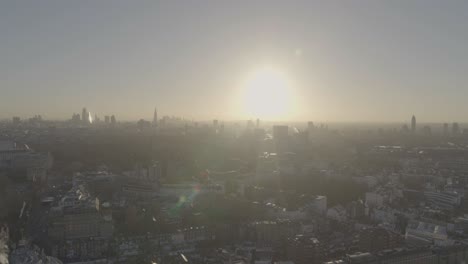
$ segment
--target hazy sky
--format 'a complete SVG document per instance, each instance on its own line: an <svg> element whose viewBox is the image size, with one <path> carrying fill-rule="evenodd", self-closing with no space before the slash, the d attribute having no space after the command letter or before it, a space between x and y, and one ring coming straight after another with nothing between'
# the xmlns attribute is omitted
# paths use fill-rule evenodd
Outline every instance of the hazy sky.
<svg viewBox="0 0 468 264"><path fill-rule="evenodd" d="M393 0L383 1L311 1L219 1L119 1L115 0L45 1L0 1L0 118L10 118L13 114L25 117L38 113L48 118L70 118L73 112L80 113L83 105L97 115L115 114L118 119L151 118L154 107L158 107L160 114L181 115L189 118L206 119L244 118L237 107L239 86L249 73L264 65L273 65L293 82L294 105L287 117L295 120L334 121L408 121L413 113L422 121L468 121L468 1Z"/></svg>

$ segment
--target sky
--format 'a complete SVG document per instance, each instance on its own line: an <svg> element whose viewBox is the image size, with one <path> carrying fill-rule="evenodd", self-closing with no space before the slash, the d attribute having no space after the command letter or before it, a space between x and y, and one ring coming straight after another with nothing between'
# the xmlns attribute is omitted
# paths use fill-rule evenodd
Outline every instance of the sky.
<svg viewBox="0 0 468 264"><path fill-rule="evenodd" d="M84 107L100 116L114 114L120 120L151 119L156 106L160 115L174 115L192 119L238 119L257 118L242 111L242 86L249 74L268 65L287 77L290 106L280 119L322 121L368 121L391 122L409 120L414 113L420 121L435 122L468 121L468 86L468 29L468 1L397 0L323 1L246 1L209 0L195 1L123 1L117 0L43 1L1 0L0 5L0 118L27 117L38 114L50 119L68 119ZM260 105L269 103L267 94L258 99Z"/></svg>

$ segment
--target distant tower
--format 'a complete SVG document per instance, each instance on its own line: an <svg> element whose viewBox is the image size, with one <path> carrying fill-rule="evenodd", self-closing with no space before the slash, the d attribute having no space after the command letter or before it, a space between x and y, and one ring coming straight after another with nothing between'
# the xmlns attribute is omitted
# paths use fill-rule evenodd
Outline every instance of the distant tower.
<svg viewBox="0 0 468 264"><path fill-rule="evenodd" d="M116 119L114 115L113 114L110 118L111 124L114 125L116 124Z"/></svg>
<svg viewBox="0 0 468 264"><path fill-rule="evenodd" d="M88 112L88 118L87 123L89 124L93 123L93 120L91 112Z"/></svg>
<svg viewBox="0 0 468 264"><path fill-rule="evenodd" d="M458 134L459 134L460 130L459 128L459 124L456 122L455 121L452 125L452 135L454 136Z"/></svg>
<svg viewBox="0 0 468 264"><path fill-rule="evenodd" d="M314 129L315 127L313 122L311 121L310 120L307 124L307 130L310 134Z"/></svg>
<svg viewBox="0 0 468 264"><path fill-rule="evenodd" d="M276 152L279 153L284 153L288 148L288 135L289 127L286 125L274 125L273 128L273 139L275 143L276 147Z"/></svg>
<svg viewBox="0 0 468 264"><path fill-rule="evenodd" d="M411 121L411 129L412 133L415 133L416 129L416 118L413 114Z"/></svg>
<svg viewBox="0 0 468 264"><path fill-rule="evenodd" d="M157 113L157 108L155 108L153 118L153 126L156 127L158 122Z"/></svg>
<svg viewBox="0 0 468 264"><path fill-rule="evenodd" d="M448 136L449 132L448 128L449 126L449 124L448 123L444 123L443 126L443 134L444 136Z"/></svg>
<svg viewBox="0 0 468 264"><path fill-rule="evenodd" d="M82 120L83 123L88 123L89 119L89 115L86 108L84 107L82 110L82 116L81 114Z"/></svg>

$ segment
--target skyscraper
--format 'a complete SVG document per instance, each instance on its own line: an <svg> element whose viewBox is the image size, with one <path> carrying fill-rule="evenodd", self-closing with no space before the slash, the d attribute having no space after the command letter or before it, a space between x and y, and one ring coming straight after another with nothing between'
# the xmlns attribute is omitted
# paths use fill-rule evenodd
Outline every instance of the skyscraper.
<svg viewBox="0 0 468 264"><path fill-rule="evenodd" d="M86 124L88 123L89 119L89 115L86 108L84 107L82 110L82 116L81 114L82 120L82 122Z"/></svg>
<svg viewBox="0 0 468 264"><path fill-rule="evenodd" d="M93 120L91 112L88 112L87 124L89 124L93 123Z"/></svg>
<svg viewBox="0 0 468 264"><path fill-rule="evenodd" d="M16 125L20 124L21 120L20 117L14 116L12 119L13 126L14 125Z"/></svg>
<svg viewBox="0 0 468 264"><path fill-rule="evenodd" d="M276 147L276 152L279 153L283 153L287 150L288 146L288 137L289 137L288 133L289 129L287 125L274 125L273 128L273 139L275 143Z"/></svg>
<svg viewBox="0 0 468 264"><path fill-rule="evenodd" d="M413 114L411 121L411 132L414 133L415 133L416 127L416 119L414 115Z"/></svg>
<svg viewBox="0 0 468 264"><path fill-rule="evenodd" d="M157 113L157 108L155 108L153 118L153 126L156 127L158 122Z"/></svg>
<svg viewBox="0 0 468 264"><path fill-rule="evenodd" d="M448 125L449 127L448 123L444 123L443 126L443 134L444 136L448 136L448 132L449 134L448 129Z"/></svg>
<svg viewBox="0 0 468 264"><path fill-rule="evenodd" d="M452 135L454 136L459 134L460 133L459 124L456 122L455 121L452 125Z"/></svg>

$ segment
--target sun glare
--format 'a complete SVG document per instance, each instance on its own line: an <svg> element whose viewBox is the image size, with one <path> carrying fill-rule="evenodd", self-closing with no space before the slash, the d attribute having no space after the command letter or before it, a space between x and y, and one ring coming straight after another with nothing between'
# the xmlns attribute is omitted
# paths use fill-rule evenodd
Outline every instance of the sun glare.
<svg viewBox="0 0 468 264"><path fill-rule="evenodd" d="M270 119L281 119L288 115L288 111L290 111L291 88L288 78L280 71L271 67L263 67L251 73L248 77L244 85L244 108L245 114L253 118Z"/></svg>

